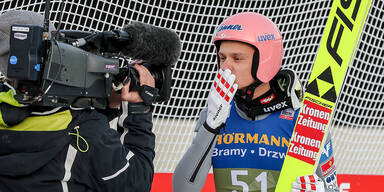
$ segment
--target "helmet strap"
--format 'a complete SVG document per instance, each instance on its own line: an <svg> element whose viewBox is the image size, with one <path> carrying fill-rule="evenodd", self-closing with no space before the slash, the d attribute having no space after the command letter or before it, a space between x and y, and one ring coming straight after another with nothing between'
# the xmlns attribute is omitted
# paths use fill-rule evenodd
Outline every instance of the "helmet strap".
<svg viewBox="0 0 384 192"><path fill-rule="evenodd" d="M246 101L250 102L253 98L254 92L256 88L262 84L262 83L257 77L257 72L259 65L259 51L257 47L250 45L253 47L254 47L255 53L254 51L252 62L251 73L252 77L257 81L247 87L245 91L239 90L237 91L240 97L241 96L245 96Z"/></svg>
<svg viewBox="0 0 384 192"><path fill-rule="evenodd" d="M251 73L253 78L257 80L258 80L257 76L257 72L259 67L260 55L259 51L257 47L250 45L253 47L254 47L255 52L254 52L253 56L252 63Z"/></svg>
<svg viewBox="0 0 384 192"><path fill-rule="evenodd" d="M251 84L251 85L247 87L245 93L243 92L243 96L245 95L245 100L249 102L252 101L254 94L255 89L263 83L257 78L257 72L259 65L259 52L258 48L253 46L252 45L250 46L254 47L255 53L254 51L252 62L251 73L252 77L257 81Z"/></svg>
<svg viewBox="0 0 384 192"><path fill-rule="evenodd" d="M258 80L257 81L248 86L245 91L243 90L237 90L236 94L241 97L245 96L245 100L248 101L252 101L255 89L262 84L262 82Z"/></svg>

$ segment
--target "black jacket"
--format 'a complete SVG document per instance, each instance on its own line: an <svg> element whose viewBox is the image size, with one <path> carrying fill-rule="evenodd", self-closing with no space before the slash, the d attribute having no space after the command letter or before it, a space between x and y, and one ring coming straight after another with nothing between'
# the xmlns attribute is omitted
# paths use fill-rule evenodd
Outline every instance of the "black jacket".
<svg viewBox="0 0 384 192"><path fill-rule="evenodd" d="M65 109L61 109L51 115L29 115L26 119L39 118L39 122L29 123L34 126L22 130L23 125L15 129L0 121L0 192L23 192L29 191L48 192L73 191L77 192L132 191L150 191L154 172L153 161L155 154L154 150L155 144L155 136L152 131L152 113L138 114L131 114L123 113L120 117L123 127L118 127L117 131L110 128L108 119L105 115L93 110L86 110L76 111ZM68 118L68 114L72 120L63 123L65 128L56 130L50 130L49 126L56 126L55 122ZM10 115L9 111L3 111L4 107L2 105L1 110L3 121L5 116ZM56 119L57 121L44 123L45 119ZM6 104L3 101L0 105Z"/></svg>

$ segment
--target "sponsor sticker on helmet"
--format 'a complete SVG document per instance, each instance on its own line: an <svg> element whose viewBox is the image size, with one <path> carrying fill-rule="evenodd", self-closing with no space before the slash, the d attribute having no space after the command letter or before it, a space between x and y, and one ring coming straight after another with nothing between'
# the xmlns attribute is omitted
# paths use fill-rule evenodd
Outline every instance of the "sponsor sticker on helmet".
<svg viewBox="0 0 384 192"><path fill-rule="evenodd" d="M237 24L235 25L223 25L218 28L217 33L224 30L239 30L239 31L243 30L242 27L242 25Z"/></svg>
<svg viewBox="0 0 384 192"><path fill-rule="evenodd" d="M258 42L263 42L273 40L275 39L274 34L268 34L264 35L261 35L257 36Z"/></svg>

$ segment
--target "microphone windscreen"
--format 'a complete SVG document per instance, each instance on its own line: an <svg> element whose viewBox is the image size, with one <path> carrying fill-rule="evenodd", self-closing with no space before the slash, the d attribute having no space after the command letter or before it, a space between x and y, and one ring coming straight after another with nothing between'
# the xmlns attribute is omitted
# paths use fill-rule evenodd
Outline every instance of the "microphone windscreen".
<svg viewBox="0 0 384 192"><path fill-rule="evenodd" d="M162 66L167 66L172 65L176 63L180 55L181 49L181 44L179 36L172 30L138 22L134 22L123 27L123 31L127 32L132 37L131 41L124 46L121 52L125 55L135 59L140 59L155 65Z"/></svg>

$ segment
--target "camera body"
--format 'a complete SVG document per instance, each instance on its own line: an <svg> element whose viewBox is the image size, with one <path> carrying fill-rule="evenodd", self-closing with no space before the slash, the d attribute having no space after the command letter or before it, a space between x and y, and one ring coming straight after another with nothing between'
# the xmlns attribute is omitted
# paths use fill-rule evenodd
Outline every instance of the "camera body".
<svg viewBox="0 0 384 192"><path fill-rule="evenodd" d="M121 58L117 53L121 47L114 46L113 39L98 38L94 41L81 47L77 47L70 44L76 39L96 34L95 33L80 31L60 31L60 36L56 38L44 38L43 27L28 25L12 25L11 29L10 44L10 52L7 75L9 79L14 80L16 92L15 98L19 103L44 106L51 106L55 107L62 106L69 107L67 106L105 108L108 104L108 98L112 90L112 83L118 84L122 82L127 75L129 79L139 79L135 76L134 67L120 66ZM163 102L169 99L171 82L171 66L153 66L148 63L145 65L154 77L160 96L155 102ZM135 90L135 85L140 87L140 83L132 83L132 89ZM124 71L119 69L124 67Z"/></svg>

